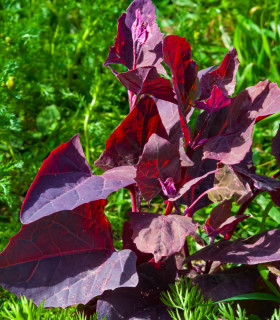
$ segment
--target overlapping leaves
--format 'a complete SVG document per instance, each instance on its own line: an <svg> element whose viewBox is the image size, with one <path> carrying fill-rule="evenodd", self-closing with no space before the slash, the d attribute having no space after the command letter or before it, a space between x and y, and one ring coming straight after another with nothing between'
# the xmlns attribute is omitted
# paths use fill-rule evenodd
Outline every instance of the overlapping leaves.
<svg viewBox="0 0 280 320"><path fill-rule="evenodd" d="M29 190L23 204L20 217L23 224L21 231L12 238L8 246L0 255L0 284L18 295L23 294L38 303L45 299L45 306L66 306L79 303L85 304L96 296L100 296L97 307L102 318L107 312L107 319L168 319L167 311L159 299L159 293L175 280L178 273L208 273L213 261L246 265L263 263L280 260L279 230L270 230L246 239L229 240L240 222L250 217L245 211L252 200L261 192L268 191L275 204L279 205L280 183L277 178L257 175L252 158L252 135L255 123L279 111L280 91L277 85L266 80L246 89L234 96L237 69L239 64L236 50L231 48L220 65L198 71L198 64L191 59L191 45L185 38L170 35L164 38L157 25L154 5L150 0L135 0L118 20L118 32L104 65L109 66L113 73L127 89L130 108L129 114L108 138L105 149L95 164L106 172L95 176L85 158L78 135L54 150L44 162ZM206 295L215 300L229 297L231 292L238 294L250 292L257 277L255 271L249 274L248 267L243 267L218 272L214 275L199 275L195 280ZM134 212L129 213L130 220L123 224L123 250L117 251L113 248L112 229L104 213L107 197L113 192L126 187L130 190ZM218 203L202 226L212 242L208 246L196 231L201 227L193 220L196 211L212 202ZM141 208L141 196L149 205L155 197L160 197L168 203L164 214L144 212ZM203 248L190 256L186 236L190 236ZM279 166L279 130L272 144L272 152ZM189 124L194 108L200 110L192 131ZM240 208L236 214L231 211L233 199ZM171 70L172 83L167 77L163 63ZM206 264L192 266L193 260L206 260ZM128 68L126 72L119 72L116 63ZM217 241L219 235L225 239Z"/></svg>

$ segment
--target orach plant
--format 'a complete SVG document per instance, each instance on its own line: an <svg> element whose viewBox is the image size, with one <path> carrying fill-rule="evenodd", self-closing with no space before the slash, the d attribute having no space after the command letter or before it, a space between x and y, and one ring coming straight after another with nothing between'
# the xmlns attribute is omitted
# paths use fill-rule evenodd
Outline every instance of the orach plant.
<svg viewBox="0 0 280 320"><path fill-rule="evenodd" d="M20 219L23 224L20 232L11 239L7 247L0 255L0 284L18 296L23 295L38 304L45 299L45 307L67 306L97 301L96 308L101 319L107 314L107 319L170 319L166 307L160 300L160 293L181 274L197 274L195 281L206 295L215 301L254 290L257 274L248 266L280 260L280 229L266 231L246 239L229 241L239 222L250 217L244 212L254 198L262 192L267 191L276 205L280 206L280 182L277 174L273 177L258 175L252 160L252 135L255 123L275 113L280 111L280 90L277 85L266 80L246 89L233 97L239 62L234 48L227 53L220 65L199 71L196 62L192 60L190 44L183 38L171 35L164 37L157 26L154 6L150 0L135 0L119 19L117 36L104 65L109 67L118 80L128 89L130 112L108 139L105 150L94 164L106 172L99 176L93 174L85 158L78 135L54 150L44 162L27 194L21 210ZM130 220L123 224L123 250L117 252L113 245L111 226L104 213L108 195L122 188L127 188L131 193L132 212L128 213ZM208 205L212 202L217 203L203 227L211 242L208 246L196 231L201 227L193 218L197 210ZM160 196L166 204L165 214L145 212L141 211L141 198L150 203L156 196ZM272 142L272 153L280 165L280 129ZM227 263L243 265L211 274L214 261L223 264ZM190 256L186 238L190 237L204 247ZM196 119L194 130L190 128L189 121L195 108L201 110ZM113 69L113 64L121 64L129 70L120 73ZM232 201L241 206L235 215L231 213ZM172 82L168 79L167 66L171 72ZM223 236L223 240L217 241L218 235ZM193 263L202 259L206 262Z"/></svg>

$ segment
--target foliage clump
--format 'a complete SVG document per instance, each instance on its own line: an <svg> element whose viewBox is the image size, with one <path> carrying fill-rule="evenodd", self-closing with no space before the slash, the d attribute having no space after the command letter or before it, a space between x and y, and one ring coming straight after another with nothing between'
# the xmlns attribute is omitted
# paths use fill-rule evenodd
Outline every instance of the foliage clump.
<svg viewBox="0 0 280 320"><path fill-rule="evenodd" d="M168 288L180 275L189 274L195 277L194 282L206 298L218 301L255 291L260 275L256 265L267 264L273 281L279 281L280 231L276 229L262 231L248 238L231 239L238 224L252 216L244 212L254 199L264 192L268 192L272 202L279 206L280 185L278 172L272 177L258 174L252 156L253 133L255 124L280 111L279 102L280 90L276 84L265 80L234 95L239 62L236 49L232 48L225 56L220 65L201 70L191 56L191 47L184 37L169 35L164 37L156 22L155 9L151 1L135 0L119 18L117 35L104 64L128 91L129 113L107 140L105 149L94 164L105 172L101 175L94 174L89 166L88 131L89 115L95 104L98 90L102 87L100 78L91 91L92 97L84 123L86 150L85 157L78 134L56 148L44 161L28 191L22 206L20 217L23 226L0 255L0 284L18 296L23 295L38 305L45 299L45 307L65 307L76 304L96 305L99 317L109 319L170 319L169 308L160 300L160 293ZM123 250L115 250L111 225L104 212L109 194L123 188L129 189L131 197L131 211L123 225ZM166 204L165 212L152 213L142 209L143 200L149 205L156 197ZM37 128L43 128L46 114L53 113L55 119L59 119L59 112L54 104L50 104L37 117ZM195 220L198 210L214 203L215 207L201 225ZM279 165L280 128L272 142L272 153ZM190 241L196 244L197 251L191 254ZM279 296L270 296L270 300L279 302ZM71 82L74 70L69 65ZM51 128L41 131L40 138ZM236 212L232 210L233 204L239 208ZM268 216L264 211L263 225ZM243 312L239 309L239 316L243 318ZM267 285L268 280L261 275Z"/></svg>

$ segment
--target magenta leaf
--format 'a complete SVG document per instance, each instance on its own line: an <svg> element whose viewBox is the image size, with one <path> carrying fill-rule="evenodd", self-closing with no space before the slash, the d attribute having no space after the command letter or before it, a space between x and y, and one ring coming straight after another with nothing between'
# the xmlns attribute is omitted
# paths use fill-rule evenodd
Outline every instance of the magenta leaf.
<svg viewBox="0 0 280 320"><path fill-rule="evenodd" d="M168 260L160 264L157 268L151 263L145 263L137 267L139 278L139 284L134 288L122 288L111 291L104 292L97 302L97 309L99 318L102 319L106 316L106 320L131 320L135 319L144 320L148 319L153 320L170 320L170 316L167 311L167 307L160 301L160 292L169 288L169 284L174 282L177 274L177 271L174 257L170 257Z"/></svg>
<svg viewBox="0 0 280 320"><path fill-rule="evenodd" d="M224 95L221 89L219 89L215 84L212 90L211 95L206 102L202 101L197 101L195 105L198 109L201 109L206 111L211 114L212 113L216 112L223 108L228 106L230 104L231 100Z"/></svg>
<svg viewBox="0 0 280 320"><path fill-rule="evenodd" d="M141 194L146 201L149 202L157 195L159 194L162 189L159 179L164 182L167 178L172 178L175 183L179 181L181 177L180 157L178 149L173 145L166 140L160 137L156 134L152 134L144 148L142 156L139 159L139 161L136 166L137 170L135 179L140 190Z"/></svg>
<svg viewBox="0 0 280 320"><path fill-rule="evenodd" d="M232 242L227 240L223 240L208 246L188 257L186 261L199 260L219 261L222 263L246 264L251 265L261 263L276 261L280 260L280 230L275 229L273 230L267 231L245 239L238 239Z"/></svg>
<svg viewBox="0 0 280 320"><path fill-rule="evenodd" d="M100 176L93 175L85 158L79 139L77 134L72 139L55 149L45 161L36 176L27 194L21 210L21 221L25 224L30 223L46 216L62 210L71 210L85 203L101 199L106 199L110 193L134 183L135 171L134 167L125 167L115 168L107 172Z"/></svg>
<svg viewBox="0 0 280 320"><path fill-rule="evenodd" d="M151 0L134 0L128 8L126 13L122 14L118 21L118 31L114 46L110 48L109 54L104 64L106 66L117 63L126 66L130 71L140 67L151 66L157 67L158 71L165 74L164 68L160 64L162 60L162 43L163 35L160 31L157 25L154 5Z"/></svg>
<svg viewBox="0 0 280 320"><path fill-rule="evenodd" d="M280 91L276 83L269 83L268 81L258 82L257 85L246 89L233 98L229 108L228 116L222 130L218 136L210 138L204 146L204 158L209 158L217 160L227 164L236 164L242 161L252 146L252 135L255 122L260 118L264 118L275 113L280 111L279 103Z"/></svg>
<svg viewBox="0 0 280 320"><path fill-rule="evenodd" d="M156 133L163 138L167 138L167 134L161 121L155 101L151 98L147 96L143 96L137 104L136 106L110 136L106 143L106 148L97 161L95 161L95 165L100 168L106 170L120 166L132 165L130 166L136 165L143 151L145 145L153 133Z"/></svg>
<svg viewBox="0 0 280 320"><path fill-rule="evenodd" d="M36 305L45 300L45 307L66 307L70 305L81 303L85 304L94 297L102 294L105 290L137 285L138 279L136 272L136 255L129 250L114 252L111 227L103 211L106 201L100 200L82 206L72 211L62 211L40 219L32 223L23 226L17 235L12 237L7 247L0 255L0 285L14 293L18 296L23 295L28 299L32 299Z"/></svg>
<svg viewBox="0 0 280 320"><path fill-rule="evenodd" d="M124 73L120 73L116 76L120 81L126 88L134 93L138 96L142 94L149 94L157 98L158 98L175 103L178 101L175 99L173 89L171 85L170 80L163 78L165 77L160 77L155 67L140 67L138 68Z"/></svg>
<svg viewBox="0 0 280 320"><path fill-rule="evenodd" d="M238 58L237 57L237 53L235 47L227 53L218 69L209 72L205 72L201 77L200 82L200 89L201 91L200 100L206 99L210 97L213 87L216 85L226 96L230 96L234 93L236 81L236 75L239 64Z"/></svg>
<svg viewBox="0 0 280 320"><path fill-rule="evenodd" d="M254 292L257 281L259 277L258 269L246 266L240 266L242 267L237 267L224 271L214 274L209 274L198 276L193 280L193 284L198 286L204 296L208 299L212 299L214 302L233 297L234 296L247 293Z"/></svg>
<svg viewBox="0 0 280 320"><path fill-rule="evenodd" d="M187 39L177 36L170 35L164 38L163 49L164 61L170 69L172 76L173 83L182 116L186 116L194 100L198 86L197 85L197 71L198 67L196 63L191 59L191 48L189 42L185 41Z"/></svg>
<svg viewBox="0 0 280 320"><path fill-rule="evenodd" d="M183 247L186 240L186 236L195 234L198 224L190 218L178 215L169 215L165 216L160 214L152 213L138 212L136 213L129 213L131 220L131 224L133 231L132 238L137 247L141 252L153 254L156 263L160 261L164 257L168 257L180 251Z"/></svg>

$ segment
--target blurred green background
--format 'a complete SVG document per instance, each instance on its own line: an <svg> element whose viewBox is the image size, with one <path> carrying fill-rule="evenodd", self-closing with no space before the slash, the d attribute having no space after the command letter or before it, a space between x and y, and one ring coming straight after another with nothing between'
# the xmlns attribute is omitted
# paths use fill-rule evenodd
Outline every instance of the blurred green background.
<svg viewBox="0 0 280 320"><path fill-rule="evenodd" d="M94 172L99 172L93 165L105 146L106 139L129 111L126 91L108 69L103 67L110 45L113 45L117 29L117 19L126 9L131 2L124 0L79 0L52 0L0 0L0 7L0 204L0 251L5 247L9 239L19 228L19 212L24 197L42 162L55 147L71 138L74 134L79 133L86 156ZM154 0L160 27L165 34L176 34L185 37L191 43L193 57L201 69L212 65L219 64L229 49L236 46L240 63L237 79L236 93L245 88L267 78L274 82L280 83L279 67L280 55L280 33L279 10L280 0L256 0L252 1L230 0ZM271 154L271 139L275 134L279 124L279 115L275 115L274 122L269 118L259 123L254 133L254 159L260 173L272 176L277 170L275 161ZM122 190L111 197L111 204L107 208L107 213L116 231L115 240L120 246L120 235L125 212L129 210L129 195ZM258 232L262 217L262 212L269 200L266 196L260 196L250 208L253 218L241 224L238 234L244 237ZM267 228L278 227L280 223L279 209L273 206L267 221ZM0 303L5 300L7 293L0 292ZM158 209L159 205L155 201L154 210ZM206 212L201 212L202 219Z"/></svg>

